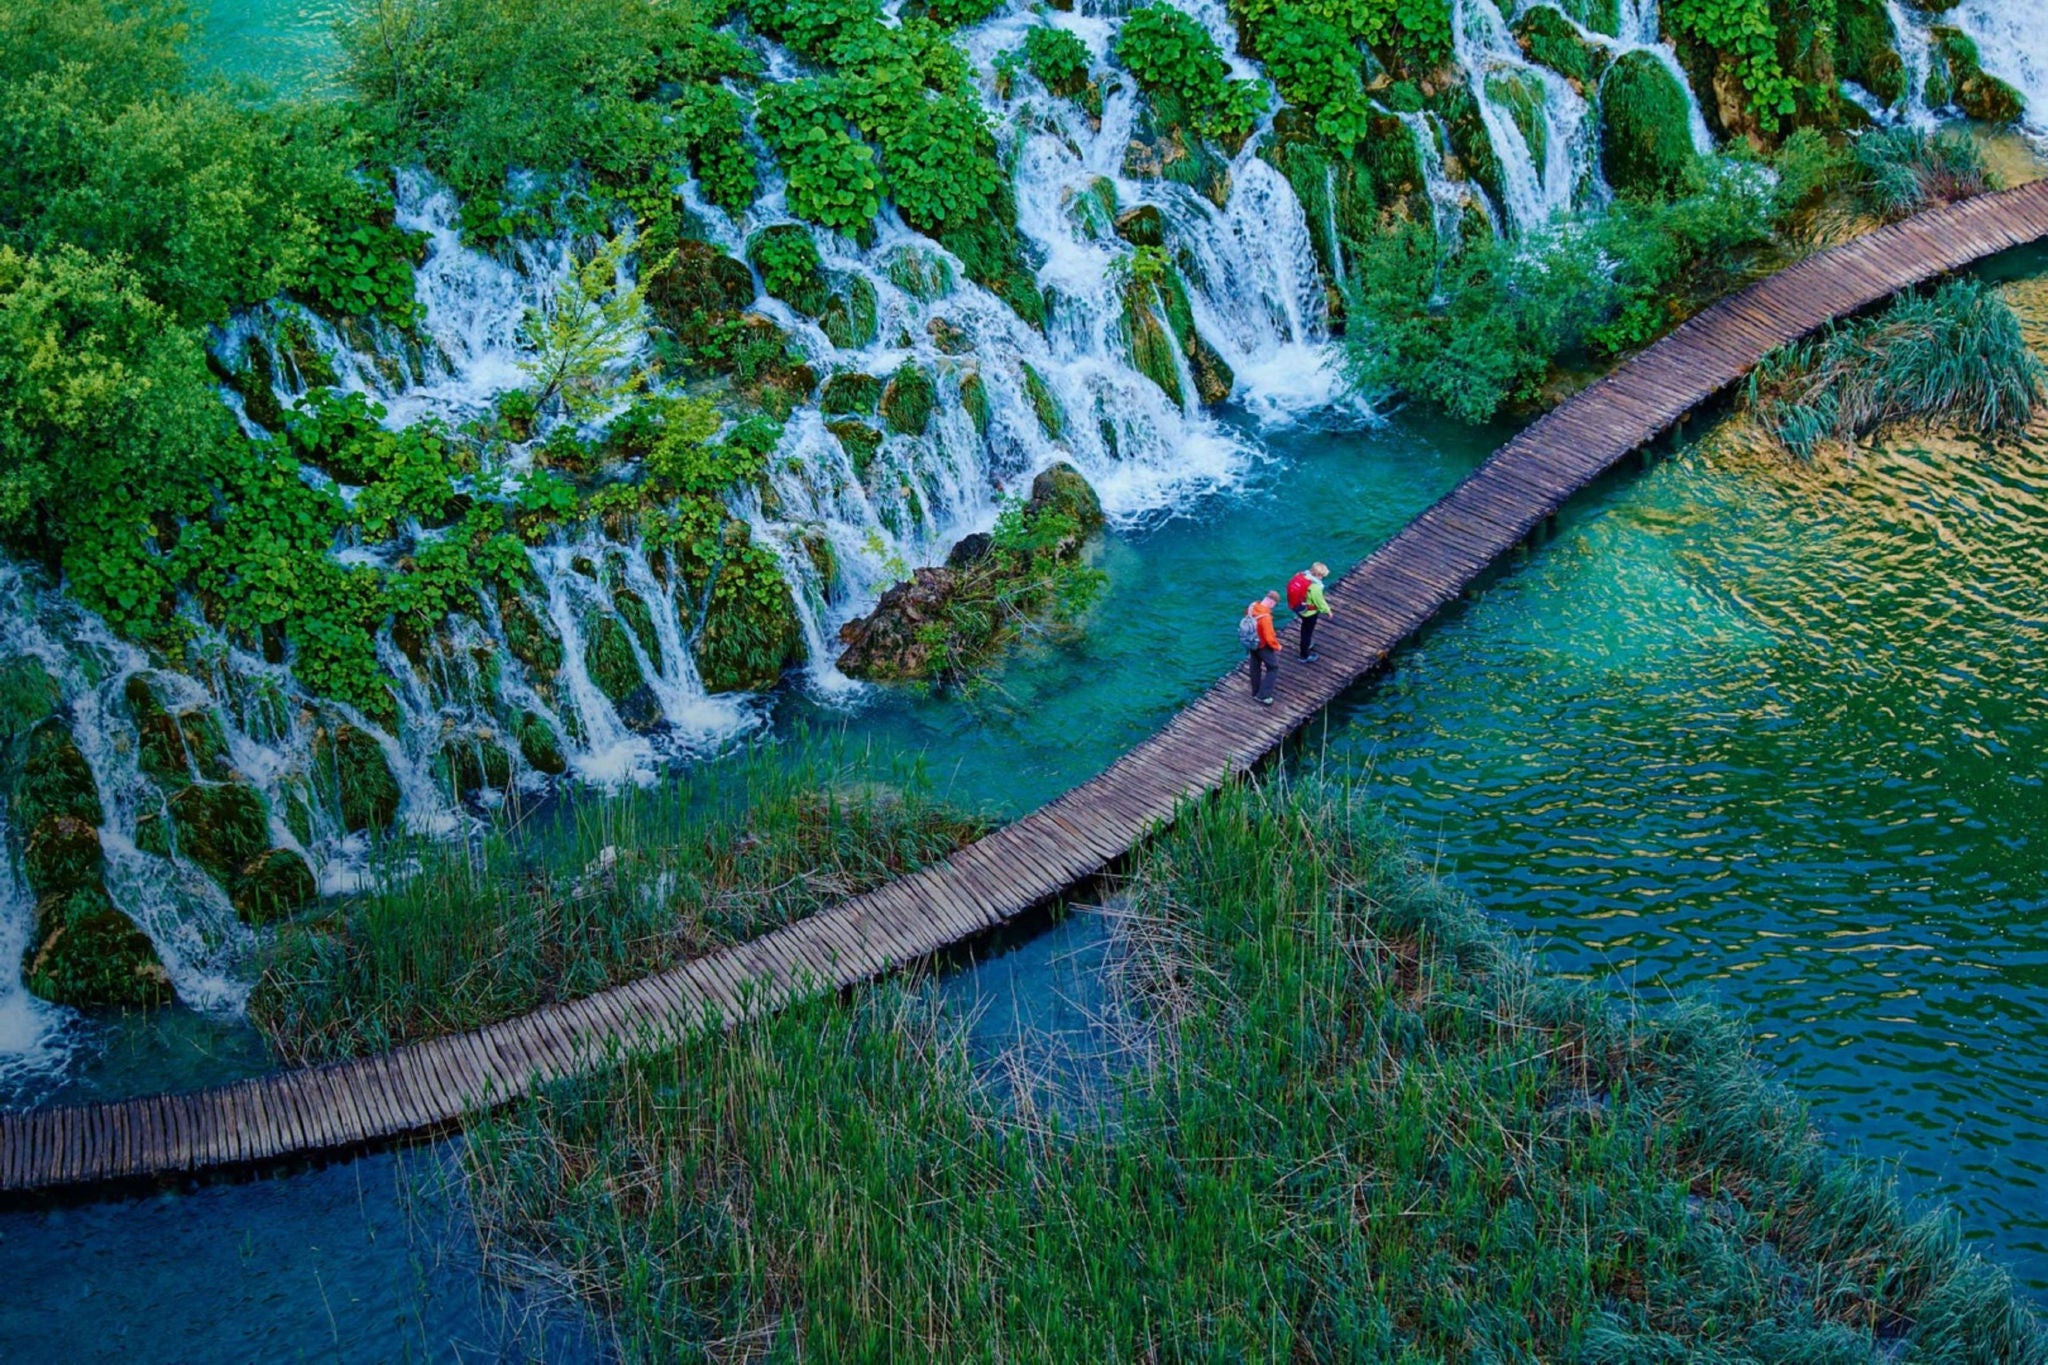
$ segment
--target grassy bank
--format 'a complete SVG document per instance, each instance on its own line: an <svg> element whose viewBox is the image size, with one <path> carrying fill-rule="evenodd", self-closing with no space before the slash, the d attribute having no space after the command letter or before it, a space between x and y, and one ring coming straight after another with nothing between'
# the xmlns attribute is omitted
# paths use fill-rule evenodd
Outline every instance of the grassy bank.
<svg viewBox="0 0 2048 1365"><path fill-rule="evenodd" d="M1646 1015L1631 1001L1549 982L1467 902L1419 874L1396 841L1342 789L1237 790L1192 813L1144 858L1128 890L1117 976L1150 1041L1107 1104L1064 1129L970 1058L959 1029L922 994L896 985L814 1004L548 1091L475 1130L467 1158L486 1243L513 1263L561 1282L605 1309L630 1359L1127 1359L2048 1360L2039 1326L2001 1274L1961 1248L1952 1219L1910 1216L1881 1180L1824 1152L1799 1105L1761 1077L1730 1023L1698 1007Z"/></svg>
<svg viewBox="0 0 2048 1365"><path fill-rule="evenodd" d="M376 890L348 900L331 917L284 931L270 948L249 1015L288 1061L311 1061L381 1049L398 1043L473 1027L634 978L807 916L827 904L933 862L988 829L988 822L938 804L921 770L901 766L884 770L842 753L771 751L701 768L656 789L579 802L552 831L503 831L473 846L392 844L386 851Z"/></svg>

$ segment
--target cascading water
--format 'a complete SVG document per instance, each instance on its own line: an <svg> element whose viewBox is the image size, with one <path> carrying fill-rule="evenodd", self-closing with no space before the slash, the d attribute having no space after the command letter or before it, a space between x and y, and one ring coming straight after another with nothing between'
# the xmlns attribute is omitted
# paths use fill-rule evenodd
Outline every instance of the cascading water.
<svg viewBox="0 0 2048 1365"><path fill-rule="evenodd" d="M1571 25L1581 39L1617 57L1634 52L1647 52L1669 71L1687 102L1689 128L1696 153L1711 155L1715 150L1714 140L1697 97L1672 45L1661 38L1659 0L1618 0L1618 35L1610 36L1581 23L1562 6L1539 0L1534 5L1526 1L1517 8L1517 17L1540 4L1555 9Z"/></svg>
<svg viewBox="0 0 2048 1365"><path fill-rule="evenodd" d="M1476 207L1497 230L1491 206L1484 195L1468 182L1451 178L1447 172L1442 128L1435 115L1416 112L1397 115L1414 137L1426 192L1431 204L1433 222L1439 240L1455 240L1468 207ZM1334 224L1330 236L1335 240Z"/></svg>
<svg viewBox="0 0 2048 1365"><path fill-rule="evenodd" d="M1900 0L1885 0L1886 12L1894 30L1904 74L1904 94L1902 100L1886 114L1916 126L1926 126L1935 121L1926 101L1926 92L1931 66L1931 43L1922 21Z"/></svg>
<svg viewBox="0 0 2048 1365"><path fill-rule="evenodd" d="M2048 138L2048 6L2037 0L1965 0L1942 16L1942 22L1956 25L1975 41L1985 71L2014 87L2027 101L2022 123L2036 138Z"/></svg>
<svg viewBox="0 0 2048 1365"><path fill-rule="evenodd" d="M5 851L14 841L4 808L0 806L0 1087L22 1077L51 1071L61 1065L67 1053L64 1030L65 1012L29 993L21 978L22 962L34 929L34 898Z"/></svg>
<svg viewBox="0 0 2048 1365"><path fill-rule="evenodd" d="M1526 59L1494 0L1453 0L1452 36L1455 56L1470 86L1500 166L1504 214L1515 231L1530 231L1571 210L1584 196L1604 197L1592 155L1593 122L1586 102L1562 75Z"/></svg>

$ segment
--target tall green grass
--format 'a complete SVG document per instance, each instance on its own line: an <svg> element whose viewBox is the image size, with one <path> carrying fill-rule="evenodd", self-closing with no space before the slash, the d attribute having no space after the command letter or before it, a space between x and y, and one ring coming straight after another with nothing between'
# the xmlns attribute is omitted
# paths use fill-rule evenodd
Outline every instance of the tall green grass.
<svg viewBox="0 0 2048 1365"><path fill-rule="evenodd" d="M885 768L847 751L803 746L755 749L735 760L703 767L657 788L579 801L550 830L500 830L470 846L397 841L381 850L372 891L351 898L323 920L290 928L272 946L250 1003L250 1016L284 1059L300 1062L350 1055L492 1022L555 1000L576 998L801 918L830 903L935 861L987 830L989 822L940 805L922 769L901 763Z"/></svg>
<svg viewBox="0 0 2048 1365"><path fill-rule="evenodd" d="M1110 1102L1064 1128L972 1061L959 1028L922 992L892 984L820 1001L563 1084L473 1128L465 1160L485 1248L525 1274L561 1284L602 1309L630 1360L1348 1360L1807 1361L2048 1359L2039 1327L2002 1275L1962 1249L1948 1217L1910 1218L1887 1186L1824 1153L1801 1108L1761 1078L1731 1025L1700 1008L1646 1016L1632 1001L1548 982L1470 904L1419 874L1398 845L1342 788L1237 789L1193 810L1143 858L1125 898L1122 970L1154 1038Z"/></svg>
<svg viewBox="0 0 2048 1365"><path fill-rule="evenodd" d="M1926 295L1902 295L1880 314L1831 326L1808 341L1771 353L1752 373L1747 390L1748 403L1768 431L1793 453L1808 459L1827 441L1849 441L1889 424L1917 420L1946 420L1983 434L2016 431L2030 421L2043 396L2043 367L2028 346L2020 320L1996 289L1974 280L1954 280Z"/></svg>
<svg viewBox="0 0 2048 1365"><path fill-rule="evenodd" d="M1864 202L1884 220L1895 221L1922 210L1960 201L1996 187L1977 143L1967 133L1951 130L1929 131L1903 126L1872 130L1854 139L1851 148L1858 175L1857 189Z"/></svg>

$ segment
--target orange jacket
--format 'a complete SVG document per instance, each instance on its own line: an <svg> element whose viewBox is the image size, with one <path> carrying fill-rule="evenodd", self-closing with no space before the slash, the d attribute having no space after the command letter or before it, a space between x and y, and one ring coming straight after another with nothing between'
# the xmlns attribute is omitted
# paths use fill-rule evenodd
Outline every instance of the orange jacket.
<svg viewBox="0 0 2048 1365"><path fill-rule="evenodd" d="M1262 647L1278 650L1280 645L1272 623L1272 606L1261 598L1248 606L1248 614L1253 616L1257 622L1258 636Z"/></svg>

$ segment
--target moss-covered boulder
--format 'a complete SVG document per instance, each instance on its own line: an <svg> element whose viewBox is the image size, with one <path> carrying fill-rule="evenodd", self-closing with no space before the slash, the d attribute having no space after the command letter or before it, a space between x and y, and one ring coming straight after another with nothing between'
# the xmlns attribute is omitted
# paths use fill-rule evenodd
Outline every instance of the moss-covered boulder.
<svg viewBox="0 0 2048 1365"><path fill-rule="evenodd" d="M554 730L543 717L527 710L516 717L512 727L513 735L527 764L537 771L552 776L559 775L566 771L567 763Z"/></svg>
<svg viewBox="0 0 2048 1365"><path fill-rule="evenodd" d="M884 263L884 270L891 282L904 292L921 301L929 302L952 292L957 286L953 268L944 256L921 247L906 245L893 250Z"/></svg>
<svg viewBox="0 0 2048 1365"><path fill-rule="evenodd" d="M926 330L934 345L943 355L956 356L967 354L974 349L973 339L963 328L942 317L932 317L927 321Z"/></svg>
<svg viewBox="0 0 2048 1365"><path fill-rule="evenodd" d="M843 625L839 637L843 649L837 661L838 668L849 676L883 683L927 677L932 670L933 636L946 628L947 614L958 584L960 571L952 568L918 568L911 578L886 590L868 615Z"/></svg>
<svg viewBox="0 0 2048 1365"><path fill-rule="evenodd" d="M1178 349L1164 321L1155 312L1151 302L1153 291L1150 285L1140 285L1125 290L1120 326L1124 346L1133 367L1153 382L1176 407L1186 403L1179 373Z"/></svg>
<svg viewBox="0 0 2048 1365"><path fill-rule="evenodd" d="M611 594L614 608L638 641L644 654L650 659L659 660L661 656L659 640L654 623L651 609L641 596L629 589L620 589Z"/></svg>
<svg viewBox="0 0 2048 1365"><path fill-rule="evenodd" d="M794 223L773 225L755 233L746 244L747 259L761 275L765 291L807 317L818 318L825 310L829 297L829 288L810 229Z"/></svg>
<svg viewBox="0 0 2048 1365"><path fill-rule="evenodd" d="M138 763L144 772L162 785L175 786L190 782L195 776L210 781L226 781L230 774L225 736L215 716L200 708L176 714L163 705L146 676L137 673L124 684L124 693L138 736Z"/></svg>
<svg viewBox="0 0 2048 1365"><path fill-rule="evenodd" d="M1152 204L1141 204L1116 215L1114 225L1116 235L1126 242L1136 246L1162 247L1164 240L1164 220L1160 210Z"/></svg>
<svg viewBox="0 0 2048 1365"><path fill-rule="evenodd" d="M371 736L352 726L343 724L315 731L311 757L313 782L322 799L332 806L347 831L381 830L390 827L396 818L402 799L401 789L390 768L381 745Z"/></svg>
<svg viewBox="0 0 2048 1365"><path fill-rule="evenodd" d="M450 783L458 800L473 801L486 791L505 791L511 783L511 761L508 751L494 739L478 735L458 736L448 747L443 755Z"/></svg>
<svg viewBox="0 0 2048 1365"><path fill-rule="evenodd" d="M1607 50L1583 37L1562 12L1550 5L1536 5L1524 12L1513 24L1513 33L1522 49L1532 60L1556 71L1577 83L1583 91L1596 87L1612 59Z"/></svg>
<svg viewBox="0 0 2048 1365"><path fill-rule="evenodd" d="M564 662L564 646L554 627L513 591L501 590L498 600L500 618L507 650L523 664L535 680L550 684Z"/></svg>
<svg viewBox="0 0 2048 1365"><path fill-rule="evenodd" d="M890 429L902 435L922 436L928 426L936 400L936 387L930 375L914 361L906 360L891 376L880 396L878 406L880 414Z"/></svg>
<svg viewBox="0 0 2048 1365"><path fill-rule="evenodd" d="M604 614L591 623L584 653L584 664L592 683L616 704L621 703L642 686L644 680L626 625L614 616Z"/></svg>
<svg viewBox="0 0 2048 1365"><path fill-rule="evenodd" d="M1898 105L1907 96L1907 73L1898 49L1898 33L1884 5L1877 0L1838 0L1836 39L1836 63L1839 74L1867 90L1886 106Z"/></svg>
<svg viewBox="0 0 2048 1365"><path fill-rule="evenodd" d="M318 887L312 871L298 853L286 848L269 848L258 854L239 870L232 898L233 906L242 920L253 926L265 926L290 917L317 897Z"/></svg>
<svg viewBox="0 0 2048 1365"><path fill-rule="evenodd" d="M1098 495L1082 473L1070 464L1060 462L1050 466L1034 478L1024 511L1028 521L1050 514L1059 516L1073 523L1077 533L1072 542L1061 546L1059 552L1066 553L1077 547L1080 541L1101 530L1105 523L1105 516Z"/></svg>
<svg viewBox="0 0 2048 1365"><path fill-rule="evenodd" d="M959 382L959 392L962 405L973 423L978 435L986 437L990 427L992 415L986 382L977 370L968 370L961 375Z"/></svg>
<svg viewBox="0 0 2048 1365"><path fill-rule="evenodd" d="M824 384L820 397L820 410L827 415L862 415L874 413L879 403L884 382L873 375L847 371L832 375Z"/></svg>
<svg viewBox="0 0 2048 1365"><path fill-rule="evenodd" d="M722 317L730 317L750 307L756 295L754 279L746 264L703 242L686 240L678 245L674 258L646 281L645 296L654 319L688 344L702 340L708 323Z"/></svg>
<svg viewBox="0 0 2048 1365"><path fill-rule="evenodd" d="M1441 119L1451 154L1445 168L1448 175L1473 181L1496 205L1504 201L1505 175L1478 102L1464 82L1450 82L1436 95L1433 107Z"/></svg>
<svg viewBox="0 0 2048 1365"><path fill-rule="evenodd" d="M827 430L834 436L848 456L857 477L865 483L883 441L883 433L868 423L852 419L843 419L826 423Z"/></svg>
<svg viewBox="0 0 2048 1365"><path fill-rule="evenodd" d="M173 998L170 980L150 939L95 886L72 893L46 896L38 901L34 939L23 957L22 970L26 987L44 1000L80 1008L108 1007L145 1008L166 1004Z"/></svg>
<svg viewBox="0 0 2048 1365"><path fill-rule="evenodd" d="M1624 54L1614 64L1601 86L1601 140L1603 164L1608 181L1618 194L1645 201L1677 198L1697 187L1700 177L1699 160L1691 139L1690 108L1685 92L1667 68L1653 55L1641 51Z"/></svg>
<svg viewBox="0 0 2048 1365"><path fill-rule="evenodd" d="M872 344L877 337L878 301L873 284L863 276L855 276L828 299L818 320L820 328L834 345L842 349L860 349Z"/></svg>
<svg viewBox="0 0 2048 1365"><path fill-rule="evenodd" d="M0 746L10 740L28 735L37 725L54 715L61 700L60 688L38 659L28 656L0 660Z"/></svg>
<svg viewBox="0 0 2048 1365"><path fill-rule="evenodd" d="M166 804L174 829L177 852L202 868L224 887L232 888L240 870L270 845L265 805L259 793L243 783L190 784L172 793Z"/></svg>
<svg viewBox="0 0 2048 1365"><path fill-rule="evenodd" d="M104 818L96 783L88 763L60 718L52 715L33 727L23 747L22 767L17 777L11 812L16 829L26 831L54 816L70 816L96 828Z"/></svg>
<svg viewBox="0 0 2048 1365"><path fill-rule="evenodd" d="M1980 53L1974 40L1961 30L1950 26L1936 26L1930 30L1935 50L1941 60L1954 104L1970 117L1984 122L2001 125L2016 122L2025 111L2025 98L2011 85L1983 71Z"/></svg>
<svg viewBox="0 0 2048 1365"><path fill-rule="evenodd" d="M66 894L99 884L103 870L103 852L96 827L73 815L57 814L41 820L29 829L22 852L22 873L31 890L39 896Z"/></svg>
<svg viewBox="0 0 2048 1365"><path fill-rule="evenodd" d="M747 523L731 518L724 527L721 564L699 632L688 603L678 603L685 638L695 633L694 656L700 678L709 692L758 691L773 687L787 669L803 662L803 634L788 581L775 554L753 542Z"/></svg>

